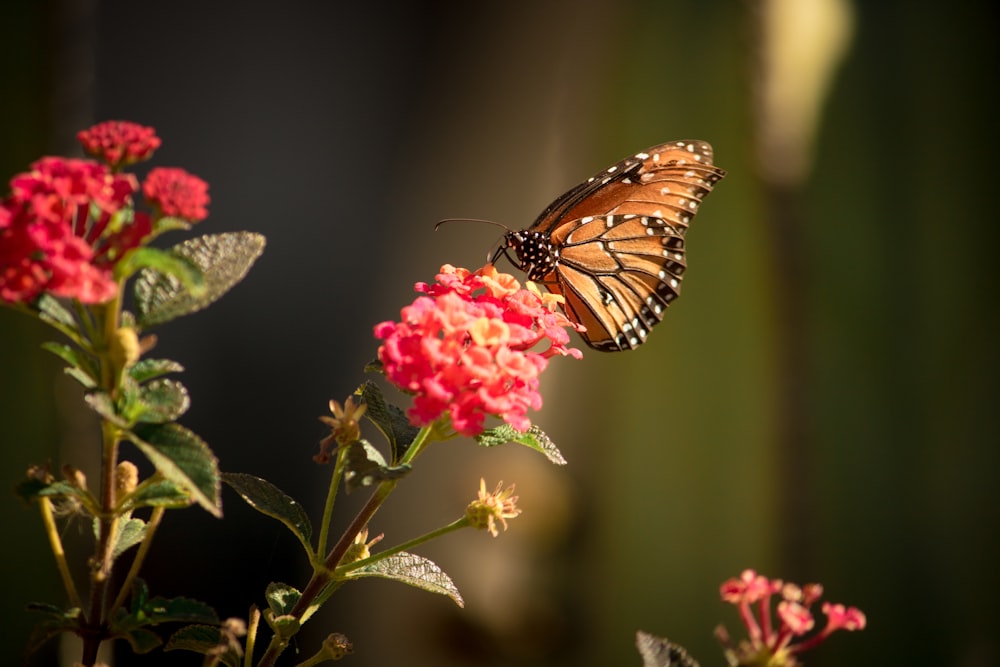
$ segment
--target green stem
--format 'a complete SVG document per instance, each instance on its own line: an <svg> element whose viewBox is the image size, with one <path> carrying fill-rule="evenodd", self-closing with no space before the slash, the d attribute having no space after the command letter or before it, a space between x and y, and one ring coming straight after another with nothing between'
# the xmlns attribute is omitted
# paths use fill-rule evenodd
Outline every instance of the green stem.
<svg viewBox="0 0 1000 667"><path fill-rule="evenodd" d="M470 525L468 518L465 516L455 521L423 535L369 557L337 567L334 571L334 576L338 578L352 571L382 560L388 557L413 548L423 543Z"/></svg>
<svg viewBox="0 0 1000 667"><path fill-rule="evenodd" d="M315 554L318 560L319 555L326 553L326 547L329 536L329 532L332 519L333 510L346 462L348 449L347 447L340 447L337 456L326 500L319 538L317 544Z"/></svg>
<svg viewBox="0 0 1000 667"><path fill-rule="evenodd" d="M145 534L134 559L116 598L110 608L111 612L123 605L131 589L133 581L139 572L150 547L155 533L166 511L164 507L155 507L145 527Z"/></svg>
<svg viewBox="0 0 1000 667"><path fill-rule="evenodd" d="M66 591L69 598L70 606L82 609L82 602L70 573L64 550L54 517L51 499L43 496L39 504L46 532Z"/></svg>

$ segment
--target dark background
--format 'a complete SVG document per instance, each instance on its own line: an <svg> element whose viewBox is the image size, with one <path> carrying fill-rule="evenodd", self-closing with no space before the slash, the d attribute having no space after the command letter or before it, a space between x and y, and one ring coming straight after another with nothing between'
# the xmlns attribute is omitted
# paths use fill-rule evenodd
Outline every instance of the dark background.
<svg viewBox="0 0 1000 667"><path fill-rule="evenodd" d="M717 162L730 172L691 227L685 295L640 351L553 363L542 387L547 407L534 419L556 440L571 464L557 469L522 448L479 450L466 441L433 446L372 527L395 544L458 517L482 477L517 482L524 512L497 541L480 532L450 536L422 551L451 573L468 602L462 611L445 599L387 582L358 582L340 591L301 637L302 660L328 632L344 632L355 641L354 665L638 665L631 641L639 628L681 641L706 665L723 664L711 632L720 621L739 634L736 613L718 601L718 584L746 567L800 582L822 580L829 599L859 606L869 615L868 630L834 639L807 659L808 664L1000 665L998 431L996 270L997 12L990 3L784 3L790 8L834 6L850 13L845 50L821 96L810 170L786 172L792 158L767 139L767 128L787 129L792 120L762 112L763 52L775 35L760 27L762 4L750 2L335 3L15 2L0 8L0 164L6 179L44 153L73 153L75 131L103 119L127 119L156 127L164 143L152 164L184 167L211 183L211 214L198 231L252 230L267 235L269 248L244 283L211 309L160 328L157 354L182 361L194 405L182 422L210 442L224 470L258 473L292 494L318 517L329 471L311 463L328 399L348 396L376 348L371 325L398 315L416 280L430 280L442 262L478 267L498 235L487 225L431 229L440 218L471 216L523 227L560 192L623 156L668 139L703 138L715 146ZM252 512L227 490L222 522L197 509L167 515L144 574L156 594L206 599L224 616L245 614L272 579L302 586L308 574L294 539L278 524ZM40 323L0 310L0 483L12 489L32 461L73 462L96 480L97 432L56 359L37 347L52 335ZM5 536L0 662L13 665L34 619L21 610L28 601L63 601L37 513L10 496L0 507ZM89 525L69 520L63 533L82 564ZM818 36L778 63L807 65ZM141 664L199 664L198 656L170 653ZM359 497L341 505L336 525L345 525ZM56 641L31 664L54 664ZM116 665L141 663L122 645ZM821 80L807 69L801 91Z"/></svg>

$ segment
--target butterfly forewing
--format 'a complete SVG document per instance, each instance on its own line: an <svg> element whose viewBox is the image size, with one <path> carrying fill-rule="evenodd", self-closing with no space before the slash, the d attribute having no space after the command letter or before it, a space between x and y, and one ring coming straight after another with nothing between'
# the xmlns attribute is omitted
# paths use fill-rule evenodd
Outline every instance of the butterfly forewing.
<svg viewBox="0 0 1000 667"><path fill-rule="evenodd" d="M608 351L632 349L643 343L652 327L662 319L664 308L679 295L681 278L686 266L684 256L684 233L703 199L726 172L714 166L712 148L704 141L684 141L664 143L617 163L557 198L527 230L507 235L507 244L515 249L522 269L527 271L530 279L544 283L551 291L564 295L569 317L587 328L582 337L593 348ZM544 266L537 258L544 255ZM531 237L530 245L522 240Z"/></svg>

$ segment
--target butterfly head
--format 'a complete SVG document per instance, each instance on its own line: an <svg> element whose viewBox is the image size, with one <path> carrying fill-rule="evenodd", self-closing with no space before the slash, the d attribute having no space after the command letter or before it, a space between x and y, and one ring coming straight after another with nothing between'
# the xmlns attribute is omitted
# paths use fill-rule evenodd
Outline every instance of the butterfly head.
<svg viewBox="0 0 1000 667"><path fill-rule="evenodd" d="M512 264L527 274L528 279L534 281L541 281L554 270L558 257L558 252L552 244L548 235L542 232L527 230L511 231L505 234L503 243L493 255L494 262L502 254L508 257ZM509 248L513 250L516 256L516 261L508 253Z"/></svg>

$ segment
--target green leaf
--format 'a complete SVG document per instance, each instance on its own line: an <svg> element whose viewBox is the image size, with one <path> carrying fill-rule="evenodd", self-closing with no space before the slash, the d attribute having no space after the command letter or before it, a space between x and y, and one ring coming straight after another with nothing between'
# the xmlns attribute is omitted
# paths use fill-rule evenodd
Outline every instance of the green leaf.
<svg viewBox="0 0 1000 667"><path fill-rule="evenodd" d="M176 286L184 288L197 295L203 295L205 290L205 278L199 265L190 258L176 252L176 247L169 251L147 246L134 249L125 255L115 268L115 275L118 280L122 280L141 270L143 276L151 272L171 280ZM139 290L137 283L135 292L138 298Z"/></svg>
<svg viewBox="0 0 1000 667"><path fill-rule="evenodd" d="M93 391L84 394L84 400L87 405L105 420L120 427L125 428L129 425L118 413L118 407L110 395L102 391Z"/></svg>
<svg viewBox="0 0 1000 667"><path fill-rule="evenodd" d="M345 466L345 488L348 493L358 488L370 486L385 480L399 479L410 471L411 466L407 464L396 466L387 465L384 458L378 450L365 440L359 440L349 445Z"/></svg>
<svg viewBox="0 0 1000 667"><path fill-rule="evenodd" d="M432 561L424 557L406 552L402 552L347 573L347 578L376 577L394 580L427 591L448 596L460 607L464 607L464 601L454 583L446 573Z"/></svg>
<svg viewBox="0 0 1000 667"><path fill-rule="evenodd" d="M265 595L270 609L278 616L291 614L294 607L301 597L300 591L286 584L278 582L272 582L267 586Z"/></svg>
<svg viewBox="0 0 1000 667"><path fill-rule="evenodd" d="M148 653L155 649L162 644L162 640L157 634L150 630L145 628L136 628L129 630L115 633L113 637L125 639L130 645L133 652L137 654L141 654Z"/></svg>
<svg viewBox="0 0 1000 667"><path fill-rule="evenodd" d="M151 269L143 269L136 281L135 290L138 323L144 327L159 324L204 308L218 299L242 279L263 251L266 239L261 235L247 232L235 232L194 238L174 247L172 253L193 263L204 275L204 293L197 293L187 288L175 276Z"/></svg>
<svg viewBox="0 0 1000 667"><path fill-rule="evenodd" d="M113 554L113 558L116 559L123 553L143 540L146 533L146 522L137 518L129 518L131 519L119 522ZM95 519L95 535L98 523Z"/></svg>
<svg viewBox="0 0 1000 667"><path fill-rule="evenodd" d="M190 405L190 399L187 389L180 382L168 379L156 379L141 387L139 394L139 410L133 421L152 423L164 423L175 421L187 411Z"/></svg>
<svg viewBox="0 0 1000 667"><path fill-rule="evenodd" d="M31 632L24 650L25 656L34 653L50 639L64 632L74 632L79 629L82 617L80 608L63 609L54 605L43 603L29 603L26 609L44 614L45 618L35 625Z"/></svg>
<svg viewBox="0 0 1000 667"><path fill-rule="evenodd" d="M155 221L153 231L153 235L158 235L168 231L179 230L187 230L191 229L192 225L184 219L170 216L165 216Z"/></svg>
<svg viewBox="0 0 1000 667"><path fill-rule="evenodd" d="M380 359L376 357L376 358L366 363L363 368L363 372L368 373L373 373L381 375L385 375L384 366Z"/></svg>
<svg viewBox="0 0 1000 667"><path fill-rule="evenodd" d="M383 434L389 443L391 448L393 462L398 461L413 442L420 429L410 423L403 410L394 405L387 403L381 390L374 382L368 381L361 385L355 393L360 395L367 407L364 414Z"/></svg>
<svg viewBox="0 0 1000 667"><path fill-rule="evenodd" d="M513 442L527 446L543 454L553 463L564 466L567 462L555 445L541 429L533 425L527 432L521 433L506 423L495 428L488 429L475 438L480 445L486 447L492 447L504 444L508 442Z"/></svg>
<svg viewBox="0 0 1000 667"><path fill-rule="evenodd" d="M138 487L130 498L130 508L135 508L147 506L160 506L168 508L180 508L190 506L193 502L191 495L185 492L183 488L168 480L162 480L153 482L145 482Z"/></svg>
<svg viewBox="0 0 1000 667"><path fill-rule="evenodd" d="M77 348L60 343L52 342L46 342L41 345L42 349L51 352L69 364L67 371L73 370L78 371L71 376L81 381L85 388L93 388L98 384L99 371L92 358Z"/></svg>
<svg viewBox="0 0 1000 667"><path fill-rule="evenodd" d="M129 368L128 372L132 379L138 383L142 383L168 373L178 373L184 370L183 366L177 362L166 359L141 359L135 364Z"/></svg>
<svg viewBox="0 0 1000 667"><path fill-rule="evenodd" d="M243 660L233 651L226 651L220 654L216 652L218 648L224 641L220 628L208 625L189 625L180 629L172 635L164 647L164 651L179 650L190 651L204 655L212 654L218 657L226 667L241 667Z"/></svg>
<svg viewBox="0 0 1000 667"><path fill-rule="evenodd" d="M699 667L698 662L693 659L684 648L663 638L639 630L636 636L636 646L643 660L643 667Z"/></svg>
<svg viewBox="0 0 1000 667"><path fill-rule="evenodd" d="M73 315L60 301L48 294L42 294L35 304L38 309L40 319L59 328L64 327L76 331L78 330L77 321Z"/></svg>
<svg viewBox="0 0 1000 667"><path fill-rule="evenodd" d="M44 496L55 499L64 498L74 498L86 501L88 496L86 491L65 481L56 481L48 484L35 478L30 478L16 485L15 492L26 501L30 501L37 497Z"/></svg>
<svg viewBox="0 0 1000 667"><path fill-rule="evenodd" d="M221 517L220 477L217 465L217 460L205 442L192 432L176 423L159 425L139 425L127 436L147 457L164 477L187 491L199 505L216 517Z"/></svg>
<svg viewBox="0 0 1000 667"><path fill-rule="evenodd" d="M147 584L140 578L136 578L133 582L131 602L129 610L119 609L111 625L112 632L117 635L139 628L170 622L176 622L218 624L219 620L213 608L202 602L185 597L169 598L158 597L150 598Z"/></svg>
<svg viewBox="0 0 1000 667"><path fill-rule="evenodd" d="M292 531L304 546L308 554L312 556L312 549L310 545L312 530L308 516L300 504L268 481L252 475L240 473L222 473L222 480L237 492L251 507L264 514L280 521Z"/></svg>

